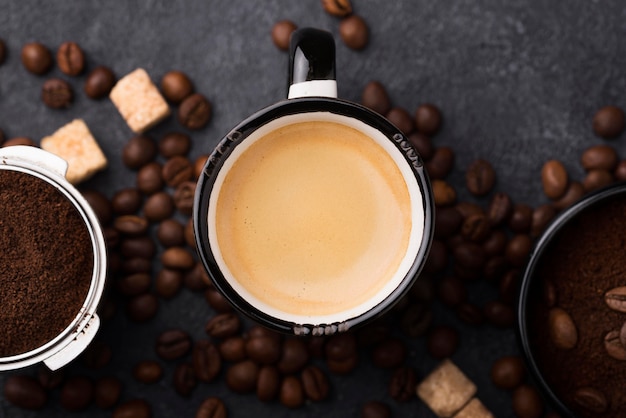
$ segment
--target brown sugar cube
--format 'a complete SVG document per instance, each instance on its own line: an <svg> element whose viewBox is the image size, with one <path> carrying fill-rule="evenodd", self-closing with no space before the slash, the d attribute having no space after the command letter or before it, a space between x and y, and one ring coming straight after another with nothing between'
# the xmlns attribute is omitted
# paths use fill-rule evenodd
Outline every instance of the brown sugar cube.
<svg viewBox="0 0 626 418"><path fill-rule="evenodd" d="M416 391L419 398L426 403L433 412L438 416L444 418L452 417L455 413L462 409L475 394L477 389L475 384L467 378L463 372L450 360L446 359L419 384Z"/></svg>
<svg viewBox="0 0 626 418"><path fill-rule="evenodd" d="M493 414L486 408L478 398L474 398L460 411L452 418L495 418Z"/></svg>
<svg viewBox="0 0 626 418"><path fill-rule="evenodd" d="M54 154L64 159L68 164L68 169L66 175L67 180L72 184L76 184L91 177L96 172L103 169L107 166L107 159L95 139L92 135L88 127L82 119L76 119L71 122L63 126L51 135L43 138L41 141L41 148Z"/></svg>
<svg viewBox="0 0 626 418"><path fill-rule="evenodd" d="M167 117L170 113L170 109L167 103L144 69L139 68L120 79L112 89L109 96L112 101L133 132L138 133L142 133Z"/></svg>

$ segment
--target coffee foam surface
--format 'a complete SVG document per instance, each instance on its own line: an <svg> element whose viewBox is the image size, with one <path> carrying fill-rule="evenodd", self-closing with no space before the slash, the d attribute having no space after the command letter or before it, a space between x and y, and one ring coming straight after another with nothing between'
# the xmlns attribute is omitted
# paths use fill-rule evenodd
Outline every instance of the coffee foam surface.
<svg viewBox="0 0 626 418"><path fill-rule="evenodd" d="M365 136L361 130L345 124L348 118L323 114L322 121L311 121L311 116L303 120L302 115L281 118L246 140L247 147L239 146L221 171L217 183L222 188L209 211L210 240L220 267L232 286L254 306L279 318L300 323L341 321L367 311L395 289L410 267L419 247L423 225L423 213L419 188L402 156L385 137L379 143L368 136L383 135L364 124L372 131Z"/></svg>

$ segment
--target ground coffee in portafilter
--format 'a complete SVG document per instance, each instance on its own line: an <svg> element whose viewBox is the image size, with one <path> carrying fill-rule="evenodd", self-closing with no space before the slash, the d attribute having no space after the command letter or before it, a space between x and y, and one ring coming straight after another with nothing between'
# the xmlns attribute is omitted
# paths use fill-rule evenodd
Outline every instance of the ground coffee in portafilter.
<svg viewBox="0 0 626 418"><path fill-rule="evenodd" d="M0 170L0 273L0 357L12 356L36 349L54 338L72 322L83 305L90 287L93 268L93 250L90 236L85 223L71 202L51 184L29 174L10 170Z"/></svg>

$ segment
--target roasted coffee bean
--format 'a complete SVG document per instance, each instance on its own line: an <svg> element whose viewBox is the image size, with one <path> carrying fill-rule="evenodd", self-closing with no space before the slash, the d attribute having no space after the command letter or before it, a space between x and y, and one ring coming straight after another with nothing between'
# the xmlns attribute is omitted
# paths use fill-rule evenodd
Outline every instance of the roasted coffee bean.
<svg viewBox="0 0 626 418"><path fill-rule="evenodd" d="M199 179L203 172L207 161L208 161L209 155L204 154L199 156L198 156L194 162L194 179Z"/></svg>
<svg viewBox="0 0 626 418"><path fill-rule="evenodd" d="M506 247L505 253L506 259L513 267L522 267L526 262L532 248L532 240L527 234L517 234L510 239Z"/></svg>
<svg viewBox="0 0 626 418"><path fill-rule="evenodd" d="M169 299L176 295L182 286L183 282L183 273L177 270L167 269L165 268L160 271L157 276L155 283L155 289L158 295L166 299Z"/></svg>
<svg viewBox="0 0 626 418"><path fill-rule="evenodd" d="M216 397L207 397L200 405L196 413L195 418L227 418L227 411L225 405L222 400Z"/></svg>
<svg viewBox="0 0 626 418"><path fill-rule="evenodd" d="M43 75L51 69L53 62L52 55L48 48L39 42L32 42L24 45L21 51L21 61L26 70L37 75Z"/></svg>
<svg viewBox="0 0 626 418"><path fill-rule="evenodd" d="M436 205L441 207L453 205L456 201L456 192L452 185L443 180L434 179L432 182L432 186L434 201Z"/></svg>
<svg viewBox="0 0 626 418"><path fill-rule="evenodd" d="M369 41L369 29L367 23L359 16L353 14L341 20L339 27L339 35L346 46L351 49L357 50L361 50L365 48Z"/></svg>
<svg viewBox="0 0 626 418"><path fill-rule="evenodd" d="M494 187L496 180L496 174L491 163L483 159L477 159L468 167L465 174L466 186L470 193L476 196L483 196L489 193Z"/></svg>
<svg viewBox="0 0 626 418"><path fill-rule="evenodd" d="M554 208L558 210L562 210L568 208L582 198L584 194L584 189L581 183L575 181L571 181L569 186L564 196L559 199L553 203Z"/></svg>
<svg viewBox="0 0 626 418"><path fill-rule="evenodd" d="M614 181L613 175L608 171L600 169L591 169L587 174L583 180L582 185L586 193L600 189L609 185Z"/></svg>
<svg viewBox="0 0 626 418"><path fill-rule="evenodd" d="M166 73L162 78L160 84L161 91L166 99L174 104L178 104L193 93L193 86L190 80L186 74L180 71L173 70Z"/></svg>
<svg viewBox="0 0 626 418"><path fill-rule="evenodd" d="M122 262L121 270L127 275L130 275L140 273L150 273L152 268L152 260L140 257L132 257L134 258L124 259Z"/></svg>
<svg viewBox="0 0 626 418"><path fill-rule="evenodd" d="M121 234L115 229L111 226L103 226L103 233L108 250L110 251L119 247L121 240ZM110 252L108 257L112 259L114 255L118 257L121 263L121 255L117 252ZM111 261L108 258L107 261Z"/></svg>
<svg viewBox="0 0 626 418"><path fill-rule="evenodd" d="M505 251L508 240L507 236L503 230L499 229L492 229L489 235L482 244L486 257L494 257L500 255L502 255Z"/></svg>
<svg viewBox="0 0 626 418"><path fill-rule="evenodd" d="M71 76L77 76L83 71L85 64L85 59L83 51L79 45L74 42L64 42L59 47L56 54L57 64L62 72Z"/></svg>
<svg viewBox="0 0 626 418"><path fill-rule="evenodd" d="M325 336L313 336L306 339L308 340L307 344L308 350L310 354L313 358L321 359L324 355L325 348L326 338Z"/></svg>
<svg viewBox="0 0 626 418"><path fill-rule="evenodd" d="M37 370L37 379L43 388L47 390L57 389L63 382L65 378L65 369L60 369L52 371L42 363Z"/></svg>
<svg viewBox="0 0 626 418"><path fill-rule="evenodd" d="M113 212L119 215L131 215L136 213L142 205L143 198L138 189L132 188L126 188L116 191L111 200Z"/></svg>
<svg viewBox="0 0 626 418"><path fill-rule="evenodd" d="M213 338L227 338L236 334L239 330L241 326L241 322L238 316L233 313L223 313L225 314L220 314L213 317L208 321L205 327L206 333Z"/></svg>
<svg viewBox="0 0 626 418"><path fill-rule="evenodd" d="M434 283L431 277L424 275L419 275L411 287L409 291L409 295L412 300L420 302L430 303L434 299L435 295L435 290Z"/></svg>
<svg viewBox="0 0 626 418"><path fill-rule="evenodd" d="M578 341L578 332L575 324L568 312L558 306L550 309L548 316L548 329L551 340L556 347L563 350L568 350L574 348Z"/></svg>
<svg viewBox="0 0 626 418"><path fill-rule="evenodd" d="M332 373L339 374L346 374L350 372L356 367L358 360L358 354L356 348L356 338L354 333L339 333L331 336L325 343L325 353L327 366Z"/></svg>
<svg viewBox="0 0 626 418"><path fill-rule="evenodd" d="M573 397L573 401L577 407L582 408L586 413L603 414L608 410L609 403L603 392L591 387L584 387L576 390Z"/></svg>
<svg viewBox="0 0 626 418"><path fill-rule="evenodd" d="M487 303L483 307L483 312L486 319L490 324L500 328L507 328L513 326L516 318L514 309L501 301L492 301Z"/></svg>
<svg viewBox="0 0 626 418"><path fill-rule="evenodd" d="M82 196L86 199L90 206L94 211L99 220L102 225L109 223L113 216L113 212L112 205L108 198L101 192L96 190L91 189L81 191Z"/></svg>
<svg viewBox="0 0 626 418"><path fill-rule="evenodd" d="M181 223L174 219L166 219L161 222L157 228L156 235L158 240L164 247L181 246L185 245L184 231L184 227Z"/></svg>
<svg viewBox="0 0 626 418"><path fill-rule="evenodd" d="M493 226L498 226L508 222L511 215L513 211L513 203L510 197L506 193L500 192L496 192L493 196L491 200L487 211L487 215L489 219Z"/></svg>
<svg viewBox="0 0 626 418"><path fill-rule="evenodd" d="M258 379L259 367L256 363L251 360L244 360L244 361L234 364L227 370L226 377L226 383L229 389L237 393L248 393L253 391L256 387L257 379Z"/></svg>
<svg viewBox="0 0 626 418"><path fill-rule="evenodd" d="M196 263L191 253L186 249L182 247L171 247L164 250L161 255L161 261L164 267L167 268L177 270L188 270L194 267Z"/></svg>
<svg viewBox="0 0 626 418"><path fill-rule="evenodd" d="M518 270L510 270L505 274L504 274L499 284L499 298L504 304L512 305L515 301L517 297L517 292L520 276Z"/></svg>
<svg viewBox="0 0 626 418"><path fill-rule="evenodd" d="M544 194L550 199L556 200L562 197L566 192L569 181L568 175L563 163L557 160L548 160L543 166L541 172L541 176Z"/></svg>
<svg viewBox="0 0 626 418"><path fill-rule="evenodd" d="M604 345L608 355L617 360L624 361L626 360L626 346L623 345L620 338L620 330L613 330L606 334L604 341Z"/></svg>
<svg viewBox="0 0 626 418"><path fill-rule="evenodd" d="M489 235L491 231L491 224L489 218L483 214L475 214L467 217L463 222L461 228L461 235L467 240L474 242L483 242Z"/></svg>
<svg viewBox="0 0 626 418"><path fill-rule="evenodd" d="M112 350L109 345L100 340L97 339L92 341L86 349L81 355L81 359L84 365L89 368L94 370L101 369L108 365L112 357Z"/></svg>
<svg viewBox="0 0 626 418"><path fill-rule="evenodd" d="M195 248L195 236L193 224L193 218L190 218L187 222L185 226L185 232L184 230L185 237L185 241L189 247L196 249Z"/></svg>
<svg viewBox="0 0 626 418"><path fill-rule="evenodd" d="M539 394L535 388L526 384L522 384L513 391L512 398L512 403L513 409L517 417L522 418L541 418L543 411L543 402Z"/></svg>
<svg viewBox="0 0 626 418"><path fill-rule="evenodd" d="M316 401L322 401L328 397L330 390L330 385L328 379L324 373L319 367L313 366L308 366L302 371L301 378L304 393L309 400Z"/></svg>
<svg viewBox="0 0 626 418"><path fill-rule="evenodd" d="M163 171L162 176L166 184L170 187L176 187L183 182L191 180L193 175L193 168L189 160L185 157L179 156L175 156L168 160L163 167Z"/></svg>
<svg viewBox="0 0 626 418"><path fill-rule="evenodd" d="M158 382L162 378L163 374L163 370L162 366L158 362L151 360L144 360L137 363L133 369L132 374L135 380L145 384L150 384Z"/></svg>
<svg viewBox="0 0 626 418"><path fill-rule="evenodd" d="M595 134L603 138L608 139L616 138L623 132L625 124L625 116L623 110L616 106L609 105L601 108L597 111L593 118L593 130Z"/></svg>
<svg viewBox="0 0 626 418"><path fill-rule="evenodd" d="M155 255L157 250L155 242L150 236L144 235L145 236L133 237L129 237L122 240L120 246L120 251L123 256L127 258L138 257L147 258L151 258Z"/></svg>
<svg viewBox="0 0 626 418"><path fill-rule="evenodd" d="M153 161L155 159L157 152L157 145L153 139L145 135L136 135L129 140L124 146L122 152L122 161L129 169L138 169Z"/></svg>
<svg viewBox="0 0 626 418"><path fill-rule="evenodd" d="M481 325L484 321L484 315L481 309L476 305L468 302L464 302L456 307L456 312L457 316L460 320L466 324L473 326L477 326Z"/></svg>
<svg viewBox="0 0 626 418"><path fill-rule="evenodd" d="M390 334L389 329L389 325L380 321L375 321L361 328L357 332L357 343L358 347L370 347L375 345L384 341L388 338ZM398 305L402 303L403 302L398 302ZM402 300L406 300L403 297ZM399 308L403 310L405 308Z"/></svg>
<svg viewBox="0 0 626 418"><path fill-rule="evenodd" d="M393 373L389 382L388 391L389 395L395 400L401 402L405 402L411 400L415 395L415 389L417 385L417 374L413 368L409 366L404 366L396 369Z"/></svg>
<svg viewBox="0 0 626 418"><path fill-rule="evenodd" d="M116 77L110 68L103 66L99 66L90 72L85 81L83 88L84 91L87 96L92 99L100 99L108 96L116 81Z"/></svg>
<svg viewBox="0 0 626 418"><path fill-rule="evenodd" d="M196 187L196 183L191 181L187 181L182 183L178 185L174 193L174 204L176 208L181 214L189 216L192 214L193 207L194 201L194 195Z"/></svg>
<svg viewBox="0 0 626 418"><path fill-rule="evenodd" d="M604 298L605 302L610 309L620 312L626 313L626 286L621 286L612 289L605 293Z"/></svg>
<svg viewBox="0 0 626 418"><path fill-rule="evenodd" d="M172 382L175 390L178 394L184 397L189 397L197 385L197 381L193 366L188 363L182 363L177 365L174 371L173 378Z"/></svg>
<svg viewBox="0 0 626 418"><path fill-rule="evenodd" d="M556 215L556 211L552 205L548 204L543 204L534 209L532 216L531 226L530 233L531 237L536 238L540 236Z"/></svg>
<svg viewBox="0 0 626 418"><path fill-rule="evenodd" d="M119 400L122 389L122 383L117 377L102 377L95 382L94 389L94 403L100 408L105 409L112 408Z"/></svg>
<svg viewBox="0 0 626 418"><path fill-rule="evenodd" d="M4 398L10 403L22 409L35 410L41 409L47 401L48 394L37 380L29 376L23 375L10 375L4 382Z"/></svg>
<svg viewBox="0 0 626 418"><path fill-rule="evenodd" d="M557 291L552 281L548 280L549 279L544 279L542 286L542 297L544 304L548 307L554 307L557 303Z"/></svg>
<svg viewBox="0 0 626 418"><path fill-rule="evenodd" d="M352 12L352 8L350 0L322 0L322 5L324 9L328 14L339 17L343 17L347 16Z"/></svg>
<svg viewBox="0 0 626 418"><path fill-rule="evenodd" d="M431 179L444 179L451 172L455 159L454 151L449 147L443 146L435 149L432 157L426 164L427 171Z"/></svg>
<svg viewBox="0 0 626 418"><path fill-rule="evenodd" d="M408 136L408 140L421 157L423 161L427 161L431 159L434 153L434 148L430 139L430 138L423 134L418 132L414 132Z"/></svg>
<svg viewBox="0 0 626 418"><path fill-rule="evenodd" d="M186 134L179 132L170 132L162 137L158 144L159 153L165 158L168 159L177 156L186 156L191 148L191 138Z"/></svg>
<svg viewBox="0 0 626 418"><path fill-rule="evenodd" d="M620 330L620 332L619 336L622 346L626 348L626 321L625 321Z"/></svg>
<svg viewBox="0 0 626 418"><path fill-rule="evenodd" d="M410 115L404 108L398 107L392 107L385 116L393 124L402 132L406 135L408 135L414 131L414 124L412 119Z"/></svg>
<svg viewBox="0 0 626 418"><path fill-rule="evenodd" d="M132 399L121 404L115 408L112 414L112 418L152 418L152 410L149 404L145 400L141 399Z"/></svg>
<svg viewBox="0 0 626 418"><path fill-rule="evenodd" d="M580 162L583 168L587 171L597 169L609 171L613 171L617 166L619 158L617 152L613 147L603 144L595 145L588 148L582 153Z"/></svg>
<svg viewBox="0 0 626 418"><path fill-rule="evenodd" d="M60 404L66 410L75 412L86 409L93 400L94 392L94 386L92 381L86 377L80 376L74 376L67 379L61 389L60 398Z"/></svg>
<svg viewBox="0 0 626 418"><path fill-rule="evenodd" d="M210 121L212 114L212 108L211 104L202 94L194 93L184 99L179 106L177 115L179 123L188 129L197 130L203 128Z"/></svg>
<svg viewBox="0 0 626 418"><path fill-rule="evenodd" d="M460 228L463 222L463 218L455 207L443 207L437 210L437 215L435 218L435 235L437 238L444 239L448 238L456 233Z"/></svg>
<svg viewBox="0 0 626 418"><path fill-rule="evenodd" d="M243 337L239 336L235 336L226 339L219 343L218 349L221 356L225 361L232 362L238 362L243 360L247 357L246 350L246 342Z"/></svg>
<svg viewBox="0 0 626 418"><path fill-rule="evenodd" d="M209 277L207 273L201 263L196 263L194 267L188 270L184 273L183 280L184 285L190 290L196 292L204 291L208 286L212 285Z"/></svg>
<svg viewBox="0 0 626 418"><path fill-rule="evenodd" d="M617 166L614 171L613 175L615 176L615 180L620 181L626 181L626 160L621 160L617 165Z"/></svg>
<svg viewBox="0 0 626 418"><path fill-rule="evenodd" d="M134 297L130 300L128 302L126 309L127 314L130 319L136 322L145 322L153 318L157 313L159 304L158 299L152 294L146 293Z"/></svg>
<svg viewBox="0 0 626 418"><path fill-rule="evenodd" d="M303 340L296 338L288 338L283 341L280 359L276 364L279 371L283 374L293 374L299 372L305 367L309 360L309 353L306 345Z"/></svg>
<svg viewBox="0 0 626 418"><path fill-rule="evenodd" d="M146 233L149 225L148 220L145 218L134 215L123 215L115 219L113 225L116 230L122 234L127 236L134 237L142 235Z"/></svg>
<svg viewBox="0 0 626 418"><path fill-rule="evenodd" d="M167 330L160 334L156 341L155 350L158 356L165 360L174 360L182 357L188 353L191 348L191 338L187 332L177 329L170 330Z"/></svg>
<svg viewBox="0 0 626 418"><path fill-rule="evenodd" d="M136 178L136 188L142 193L146 195L150 195L162 190L165 184L162 175L162 165L157 162L149 162L138 170Z"/></svg>
<svg viewBox="0 0 626 418"><path fill-rule="evenodd" d="M438 297L443 304L449 307L454 307L464 302L467 298L467 291L462 281L453 276L446 276L439 281L438 292Z"/></svg>
<svg viewBox="0 0 626 418"><path fill-rule="evenodd" d="M276 364L281 356L281 343L277 338L268 336L260 336L258 337L251 337L246 341L245 348L247 356L255 362L262 365Z"/></svg>
<svg viewBox="0 0 626 418"><path fill-rule="evenodd" d="M415 114L415 119L417 130L422 133L430 137L434 136L439 131L442 121L442 116L438 107L432 104L426 103L417 107Z"/></svg>
<svg viewBox="0 0 626 418"><path fill-rule="evenodd" d="M437 273L442 271L447 265L448 257L446 246L441 240L434 239L431 245L431 249L429 254L424 268L424 272L428 274Z"/></svg>
<svg viewBox="0 0 626 418"><path fill-rule="evenodd" d="M378 344L372 352L372 361L375 366L381 368L395 368L400 366L405 361L407 354L407 348L401 339L391 338Z"/></svg>
<svg viewBox="0 0 626 418"><path fill-rule="evenodd" d="M303 387L301 381L295 376L290 375L283 378L280 389L279 396L280 403L289 408L297 408L303 405L305 399Z"/></svg>
<svg viewBox="0 0 626 418"><path fill-rule="evenodd" d="M391 410L388 405L382 402L378 401L369 401L362 405L360 418L391 418L392 415Z"/></svg>
<svg viewBox="0 0 626 418"><path fill-rule="evenodd" d="M506 356L496 360L492 366L490 374L492 382L496 387L504 389L514 389L523 383L526 374L523 360L517 356Z"/></svg>
<svg viewBox="0 0 626 418"><path fill-rule="evenodd" d="M36 146L36 144L31 138L25 137L16 137L8 139L4 142L3 147L15 146L17 145L32 146Z"/></svg>
<svg viewBox="0 0 626 418"><path fill-rule="evenodd" d="M455 207L460 214L465 219L470 216L478 214L479 215L483 215L486 213L481 206L475 203L467 201L463 201L457 203Z"/></svg>
<svg viewBox="0 0 626 418"><path fill-rule="evenodd" d="M220 292L212 288L210 288L205 291L205 298L210 307L217 312L221 313L228 312L233 310L232 306L224 296Z"/></svg>
<svg viewBox="0 0 626 418"><path fill-rule="evenodd" d="M155 222L160 222L172 216L175 210L174 200L170 194L162 191L153 194L146 199L143 208L143 213L148 221Z"/></svg>
<svg viewBox="0 0 626 418"><path fill-rule="evenodd" d="M427 331L432 321L432 312L425 304L419 303L415 303L407 308L402 317L400 323L400 328L407 336L415 338L424 335Z"/></svg>
<svg viewBox="0 0 626 418"><path fill-rule="evenodd" d="M516 233L527 233L530 229L532 223L532 219L533 209L529 206L525 204L514 204L513 210L509 219L508 225L511 230Z"/></svg>
<svg viewBox="0 0 626 418"><path fill-rule="evenodd" d="M281 380L279 371L275 366L267 365L260 368L259 370L256 387L257 398L265 403L276 399L279 393Z"/></svg>
<svg viewBox="0 0 626 418"><path fill-rule="evenodd" d="M428 337L427 344L427 350L432 357L436 359L443 359L449 357L457 350L459 343L459 336L457 331L452 327L445 325L440 325L432 329Z"/></svg>
<svg viewBox="0 0 626 418"><path fill-rule="evenodd" d="M6 58L6 45L4 41L5 40L0 39L0 64L1 66L4 62Z"/></svg>
<svg viewBox="0 0 626 418"><path fill-rule="evenodd" d="M64 80L57 78L50 78L44 82L41 92L41 100L49 107L55 109L67 108L71 105L74 96L72 86Z"/></svg>
<svg viewBox="0 0 626 418"><path fill-rule="evenodd" d="M470 242L465 242L455 248L453 253L456 261L460 266L472 269L482 269L483 266L486 260L485 252L482 246L478 244Z"/></svg>
<svg viewBox="0 0 626 418"><path fill-rule="evenodd" d="M286 51L289 49L290 41L291 34L297 29L297 25L293 22L289 20L282 20L275 23L272 28L271 34L272 40L275 46L281 50Z"/></svg>
<svg viewBox="0 0 626 418"><path fill-rule="evenodd" d="M209 382L215 379L221 369L221 359L219 351L214 344L206 340L199 340L194 345L192 352L192 363L198 380L205 382Z"/></svg>
<svg viewBox="0 0 626 418"><path fill-rule="evenodd" d="M387 114L391 108L391 102L384 86L378 81L371 81L367 83L362 92L361 103L365 106L382 115Z"/></svg>

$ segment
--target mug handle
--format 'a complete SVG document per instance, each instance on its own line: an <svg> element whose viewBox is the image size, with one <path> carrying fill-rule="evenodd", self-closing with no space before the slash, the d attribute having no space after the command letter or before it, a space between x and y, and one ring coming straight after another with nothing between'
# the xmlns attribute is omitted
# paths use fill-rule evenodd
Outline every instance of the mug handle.
<svg viewBox="0 0 626 418"><path fill-rule="evenodd" d="M312 28L297 29L292 33L290 41L289 82L288 99L294 98L318 96L337 98L337 88L335 68L335 44L333 36L329 32Z"/></svg>

